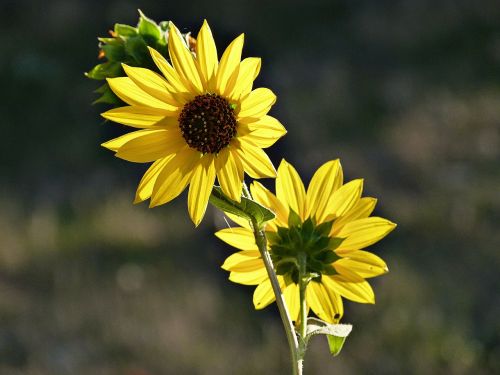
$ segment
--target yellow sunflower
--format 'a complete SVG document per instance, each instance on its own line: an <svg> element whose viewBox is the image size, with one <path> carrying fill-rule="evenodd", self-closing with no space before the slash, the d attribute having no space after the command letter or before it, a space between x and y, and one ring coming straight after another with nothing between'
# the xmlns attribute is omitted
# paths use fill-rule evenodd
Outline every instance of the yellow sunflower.
<svg viewBox="0 0 500 375"><path fill-rule="evenodd" d="M171 64L156 50L150 48L151 57L163 76L147 69L123 65L127 77L112 78L107 80L114 93L129 105L107 111L101 116L118 123L140 129L104 143L103 146L115 152L117 157L139 163L154 162L144 175L137 189L135 204L150 198L150 207L167 203L179 195L189 184L188 209L191 218L196 226L200 223L204 215L209 197L216 177L225 195L236 201L240 201L244 171L253 178L275 177L276 172L268 156L262 149L273 145L286 131L277 119L267 115L276 98L272 91L266 88L251 89L260 70L261 59L252 57L241 60L244 35L240 35L227 47L219 62L215 43L206 20L197 35L195 53L191 52L177 28L171 22L168 37L168 47Z"/></svg>
<svg viewBox="0 0 500 375"><path fill-rule="evenodd" d="M337 322L343 314L343 303L341 297L360 303L375 303L374 293L366 279L386 273L388 269L384 261L372 253L362 250L380 240L395 228L395 224L383 218L370 216L376 204L376 199L362 196L363 180L359 179L343 184L343 173L339 160L329 161L316 171L306 191L300 177L293 167L283 159L278 169L276 181L276 196L258 182L251 184L251 193L256 201L276 212L276 218L267 223L265 230L268 238L268 246L292 320L297 321L300 309L299 292L299 265L301 261L308 280L306 295L307 309L311 308L319 318L331 323ZM226 258L222 268L230 272L230 281L246 285L258 285L254 292L253 301L256 309L262 309L275 300L271 285L254 239L253 232L248 222L231 215L229 216L242 227L228 228L217 232L216 236L232 246L242 250Z"/></svg>

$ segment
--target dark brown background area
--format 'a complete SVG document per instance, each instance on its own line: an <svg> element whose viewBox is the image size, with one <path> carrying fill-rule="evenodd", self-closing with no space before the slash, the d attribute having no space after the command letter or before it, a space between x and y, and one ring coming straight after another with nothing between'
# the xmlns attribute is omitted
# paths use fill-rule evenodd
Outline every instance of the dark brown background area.
<svg viewBox="0 0 500 375"><path fill-rule="evenodd" d="M345 320L355 327L340 357L331 359L322 338L314 339L306 360L306 374L491 374L500 372L498 268L500 261L500 4L496 1L260 1L246 2L224 1L25 1L4 0L0 1L0 341L0 373L8 375L108 374L125 375L189 374L288 374L288 357L285 341L275 305L258 312L252 310L252 288L230 283L220 265L232 250L212 236L215 229L226 225L220 214L210 210L201 226L195 230L187 215L185 196L166 206L150 210L146 204L132 206L134 190L146 166L118 160L98 145L118 133L119 126L103 122L99 115L106 107L91 106L98 83L86 79L82 74L97 63L97 36L105 36L115 22L136 24L138 7L156 21L173 19L182 30L197 32L204 18L209 20L220 52L240 32L246 32L245 56L262 56L264 65L256 84L272 88L279 98L272 111L290 132L269 151L276 165L283 156L298 168L306 181L321 163L340 156L347 179L365 177L365 194L380 198L376 213L399 223L397 230L371 250L386 259L391 273L373 281L377 305L361 305L347 302Z"/></svg>

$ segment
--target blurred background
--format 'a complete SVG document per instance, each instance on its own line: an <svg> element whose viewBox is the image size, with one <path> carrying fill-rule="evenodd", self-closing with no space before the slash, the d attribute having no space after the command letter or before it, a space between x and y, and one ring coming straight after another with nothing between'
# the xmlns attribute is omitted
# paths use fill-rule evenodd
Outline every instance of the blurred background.
<svg viewBox="0 0 500 375"><path fill-rule="evenodd" d="M289 374L287 346L275 304L258 313L252 308L252 288L230 283L220 265L233 250L212 236L215 230L227 224L212 208L196 231L187 215L185 196L166 206L148 210L147 204L132 205L135 189L147 166L120 161L98 144L118 134L119 125L103 122L99 115L107 106L91 105L100 82L88 80L82 75L98 62L97 36L105 36L116 22L136 25L138 7L156 21L174 20L181 30L197 32L204 18L210 22L220 52L240 32L246 32L245 56L261 56L264 64L256 85L272 88L279 98L272 111L290 132L269 151L277 166L282 155L295 165L307 181L320 164L340 156L347 179L365 177L365 195L380 198L375 214L399 223L397 230L371 250L387 260L391 273L372 281L378 304L363 305L346 302L345 322L355 326L339 358L331 358L323 337L314 338L306 360L306 374L500 374L500 296L499 292L500 236L500 5L497 1L293 1L168 1L0 0L0 139L0 374L13 375L104 374L123 375L192 374Z"/></svg>

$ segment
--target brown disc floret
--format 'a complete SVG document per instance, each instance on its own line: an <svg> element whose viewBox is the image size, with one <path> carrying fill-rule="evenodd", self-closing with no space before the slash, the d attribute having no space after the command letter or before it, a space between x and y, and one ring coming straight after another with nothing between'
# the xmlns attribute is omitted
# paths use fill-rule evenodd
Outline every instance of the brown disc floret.
<svg viewBox="0 0 500 375"><path fill-rule="evenodd" d="M199 95L185 105L179 117L179 124L182 135L189 146L203 153L217 153L228 145L236 134L237 123L234 111L228 100L216 94L208 93L207 94Z"/></svg>

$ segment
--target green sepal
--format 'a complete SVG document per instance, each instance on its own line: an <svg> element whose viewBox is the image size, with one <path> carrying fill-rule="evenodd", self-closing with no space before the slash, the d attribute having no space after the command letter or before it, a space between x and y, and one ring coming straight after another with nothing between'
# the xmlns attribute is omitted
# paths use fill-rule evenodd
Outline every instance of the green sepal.
<svg viewBox="0 0 500 375"><path fill-rule="evenodd" d="M138 32L137 28L124 24L120 24L116 23L114 28L114 32L119 36L125 37L129 37L136 36Z"/></svg>
<svg viewBox="0 0 500 375"><path fill-rule="evenodd" d="M101 94L102 95L91 104L93 104L102 103L114 105L118 106L123 105L123 101L119 98L114 93L110 88L108 84L106 83L94 91Z"/></svg>
<svg viewBox="0 0 500 375"><path fill-rule="evenodd" d="M102 45L102 49L107 59L111 61L120 62L124 61L126 59L126 55L125 50L123 43L115 44L107 43L109 44Z"/></svg>
<svg viewBox="0 0 500 375"><path fill-rule="evenodd" d="M294 210L290 208L289 212L288 223L289 228L295 227L296 226L300 226L302 222L299 216Z"/></svg>
<svg viewBox="0 0 500 375"><path fill-rule="evenodd" d="M345 342L347 337L352 330L352 325L348 324L334 324L328 323L319 319L310 317L307 321L306 337L304 339L305 343L307 344L311 337L315 335L321 334L326 335L328 342L330 352L333 356L337 356L340 352Z"/></svg>
<svg viewBox="0 0 500 375"><path fill-rule="evenodd" d="M139 11L140 17L137 29L140 35L150 44L154 44L161 38L162 34L159 26L152 20L146 16L144 14L140 9Z"/></svg>
<svg viewBox="0 0 500 375"><path fill-rule="evenodd" d="M266 222L275 218L275 214L267 208L254 201L244 197L241 198L241 202L239 203L230 199L224 194L219 186L214 186L211 194L209 200L216 207L225 212L233 214L251 221L255 220L258 226L261 227Z"/></svg>
<svg viewBox="0 0 500 375"><path fill-rule="evenodd" d="M103 80L107 78L117 77L123 75L121 64L118 62L113 61L109 61L104 63L97 65L88 72L84 74L89 78L97 80Z"/></svg>
<svg viewBox="0 0 500 375"><path fill-rule="evenodd" d="M316 226L315 231L316 232L322 236L329 236L331 229L333 225L333 221L330 221L319 224L320 225Z"/></svg>
<svg viewBox="0 0 500 375"><path fill-rule="evenodd" d="M334 250L338 247L339 247L341 243L346 239L344 238L337 237L333 237L329 239L328 247L330 250Z"/></svg>
<svg viewBox="0 0 500 375"><path fill-rule="evenodd" d="M129 55L134 59L137 66L146 67L150 55L148 50L147 45L143 38L139 35L132 37L128 38L125 42L125 52Z"/></svg>

